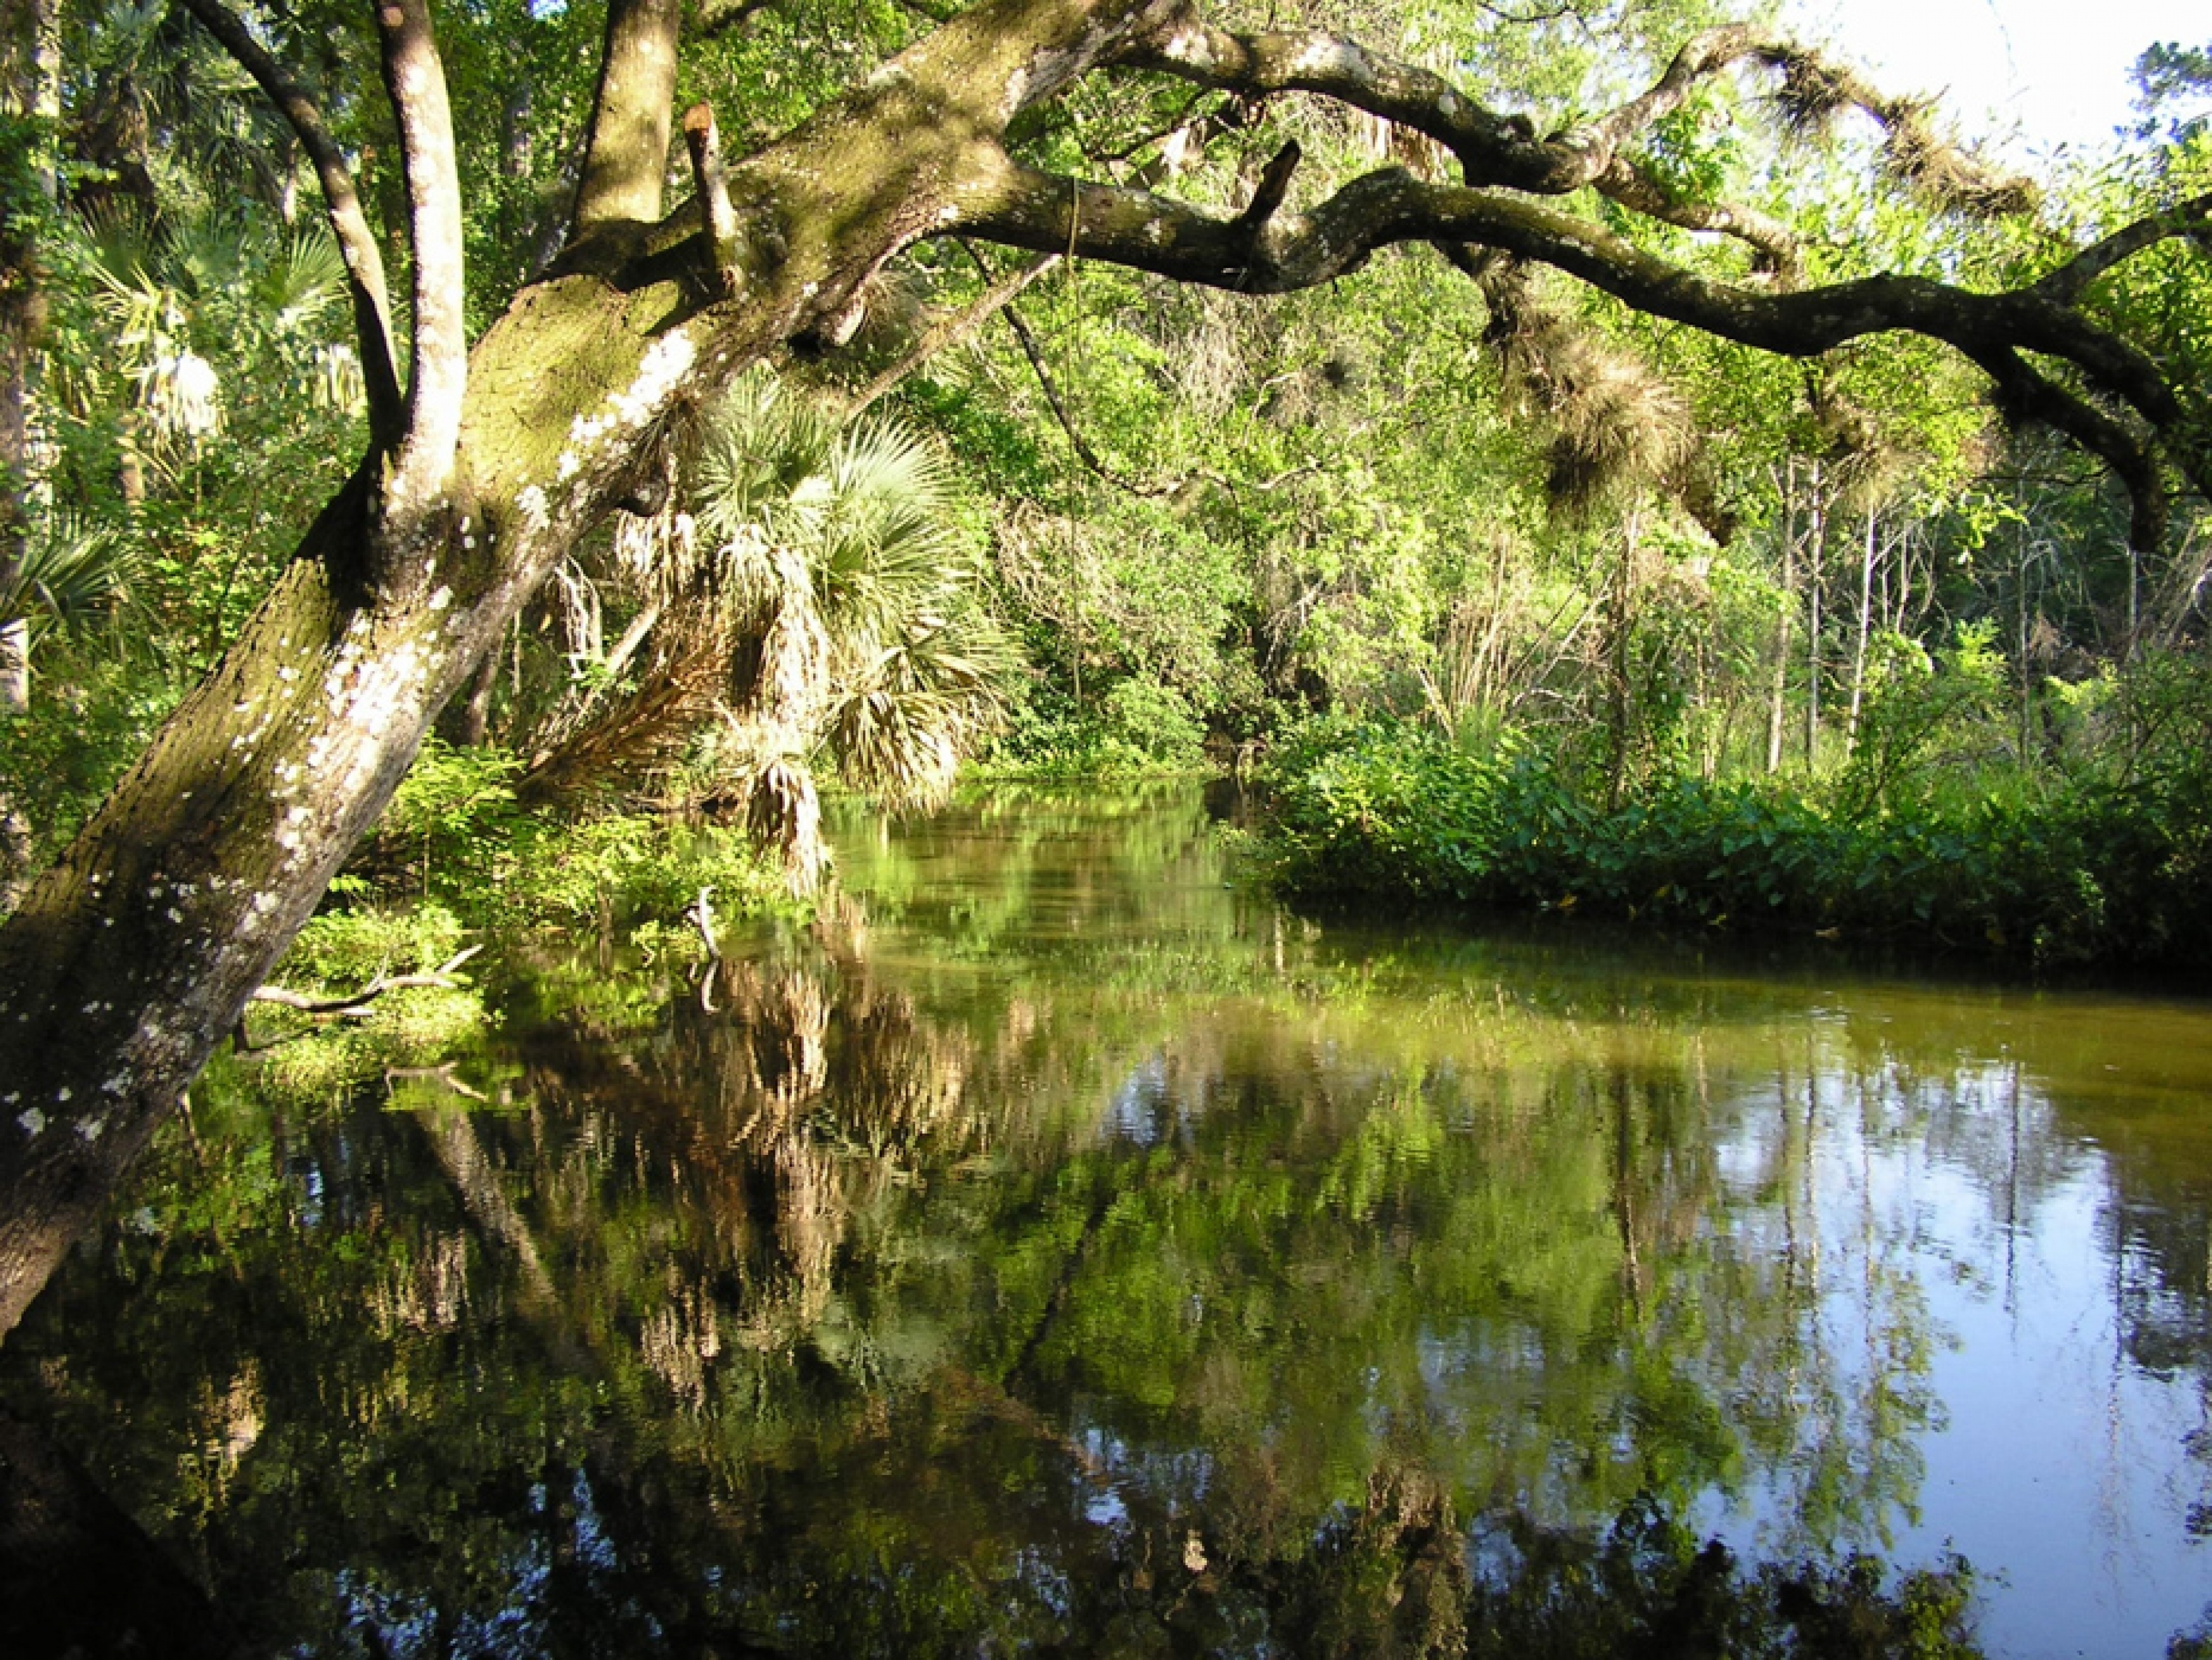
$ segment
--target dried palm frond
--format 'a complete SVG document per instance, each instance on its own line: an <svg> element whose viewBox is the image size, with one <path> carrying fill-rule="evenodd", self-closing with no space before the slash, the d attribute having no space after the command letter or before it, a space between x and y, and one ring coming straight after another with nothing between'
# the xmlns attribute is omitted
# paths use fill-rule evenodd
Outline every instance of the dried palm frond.
<svg viewBox="0 0 2212 1660"><path fill-rule="evenodd" d="M811 893L817 887L830 859L822 835L819 794L811 769L800 757L781 753L764 759L747 781L743 811L746 829L757 843L779 854L785 864L787 885L796 897Z"/></svg>

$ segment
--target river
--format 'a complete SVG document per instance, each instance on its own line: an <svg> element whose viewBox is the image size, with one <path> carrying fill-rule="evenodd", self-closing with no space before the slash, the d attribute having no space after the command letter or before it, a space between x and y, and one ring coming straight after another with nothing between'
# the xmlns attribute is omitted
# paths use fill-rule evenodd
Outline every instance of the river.
<svg viewBox="0 0 2212 1660"><path fill-rule="evenodd" d="M745 939L705 983L666 963L520 958L501 972L499 1031L442 1073L383 1079L318 1102L273 1098L238 1060L213 1069L96 1243L79 1250L0 1355L0 1395L54 1433L251 1628L303 1655L1413 1653L1470 1584L1498 1590L1540 1560L1603 1570L1603 1538L1660 1555L1717 1536L1743 1567L1863 1549L1905 1571L1966 1560L1982 1645L2001 1656L2159 1656L2212 1602L2212 1006L2194 1000L1989 986L1456 929L1431 919L1314 921L1237 889L1194 790L1005 793L920 822L845 821L836 837L848 893L817 932Z"/></svg>

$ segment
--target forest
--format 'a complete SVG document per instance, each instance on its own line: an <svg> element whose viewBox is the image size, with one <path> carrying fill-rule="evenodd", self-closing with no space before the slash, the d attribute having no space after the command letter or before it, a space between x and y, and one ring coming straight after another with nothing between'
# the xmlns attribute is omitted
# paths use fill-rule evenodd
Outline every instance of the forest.
<svg viewBox="0 0 2212 1660"><path fill-rule="evenodd" d="M2016 966L2203 966L2212 699L2202 667L2208 465L2204 54L2172 42L2144 52L2135 131L2026 172L1978 154L1941 108L1854 70L1849 53L1692 0L1536 10L1348 7L1257 29L1176 6L1012 0L941 16L916 3L263 10L17 3L8 7L0 340L0 799L8 1276L34 1287L320 905L433 979L467 926L630 913L679 930L701 886L669 851L701 824L725 826L723 909L806 905L824 884L823 792L855 791L893 809L942 800L959 775L1082 776L1214 766L1259 778L1254 869L1285 891L1992 956Z"/></svg>
<svg viewBox="0 0 2212 1660"><path fill-rule="evenodd" d="M486 945L547 929L699 964L704 999L734 918L842 916L824 813L938 806L963 784L1218 772L1247 781L1239 878L1305 905L1601 920L1674 936L1871 950L2033 975L2204 974L2212 929L2212 46L2143 41L2133 125L2092 149L1994 148L1934 101L1733 0L1311 0L1298 10L1174 0L472 0L467 4L0 0L0 1339L106 1209L220 1045L248 1055L269 1019L356 1014L398 988L448 994Z"/></svg>

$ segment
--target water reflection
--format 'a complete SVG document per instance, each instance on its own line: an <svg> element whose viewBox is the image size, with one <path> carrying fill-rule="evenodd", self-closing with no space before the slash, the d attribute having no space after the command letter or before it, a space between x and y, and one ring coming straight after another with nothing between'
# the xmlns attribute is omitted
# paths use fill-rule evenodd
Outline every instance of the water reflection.
<svg viewBox="0 0 2212 1660"><path fill-rule="evenodd" d="M1698 1548L1716 1530L1745 1559L1867 1546L1933 1563L1948 1540L2011 1580L1984 1601L1993 1652L2152 1652L2197 1615L2206 1481L2208 1028L2203 1010L2129 1001L1736 974L1689 961L1302 921L1231 891L1194 802L1179 794L1000 800L922 826L845 826L847 905L805 939L760 940L699 986L671 974L519 963L512 1041L453 1068L305 1116L269 1107L239 1068L210 1076L100 1247L58 1280L3 1355L8 1397L36 1409L250 1626L318 1653L1416 1652L1509 1631L1538 1569L1674 1620L1726 1572Z"/></svg>

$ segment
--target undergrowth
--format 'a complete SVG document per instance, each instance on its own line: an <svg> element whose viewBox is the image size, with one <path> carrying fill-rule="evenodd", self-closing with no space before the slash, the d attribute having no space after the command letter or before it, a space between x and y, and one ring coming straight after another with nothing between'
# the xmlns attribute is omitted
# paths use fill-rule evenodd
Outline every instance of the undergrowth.
<svg viewBox="0 0 2212 1660"><path fill-rule="evenodd" d="M1825 793L1765 779L1718 781L1672 774L1650 779L1612 806L1562 762L1510 731L1475 749L1407 723L1316 721L1277 748L1261 778L1271 812L1256 847L1263 872L1291 894L1453 906L1475 911L1576 913L1674 928L1871 941L1974 953L2028 964L2204 964L2212 952L2212 830L2204 810L2211 768L2201 750L2076 774L1912 781L1892 752L1881 790L1848 768Z"/></svg>

